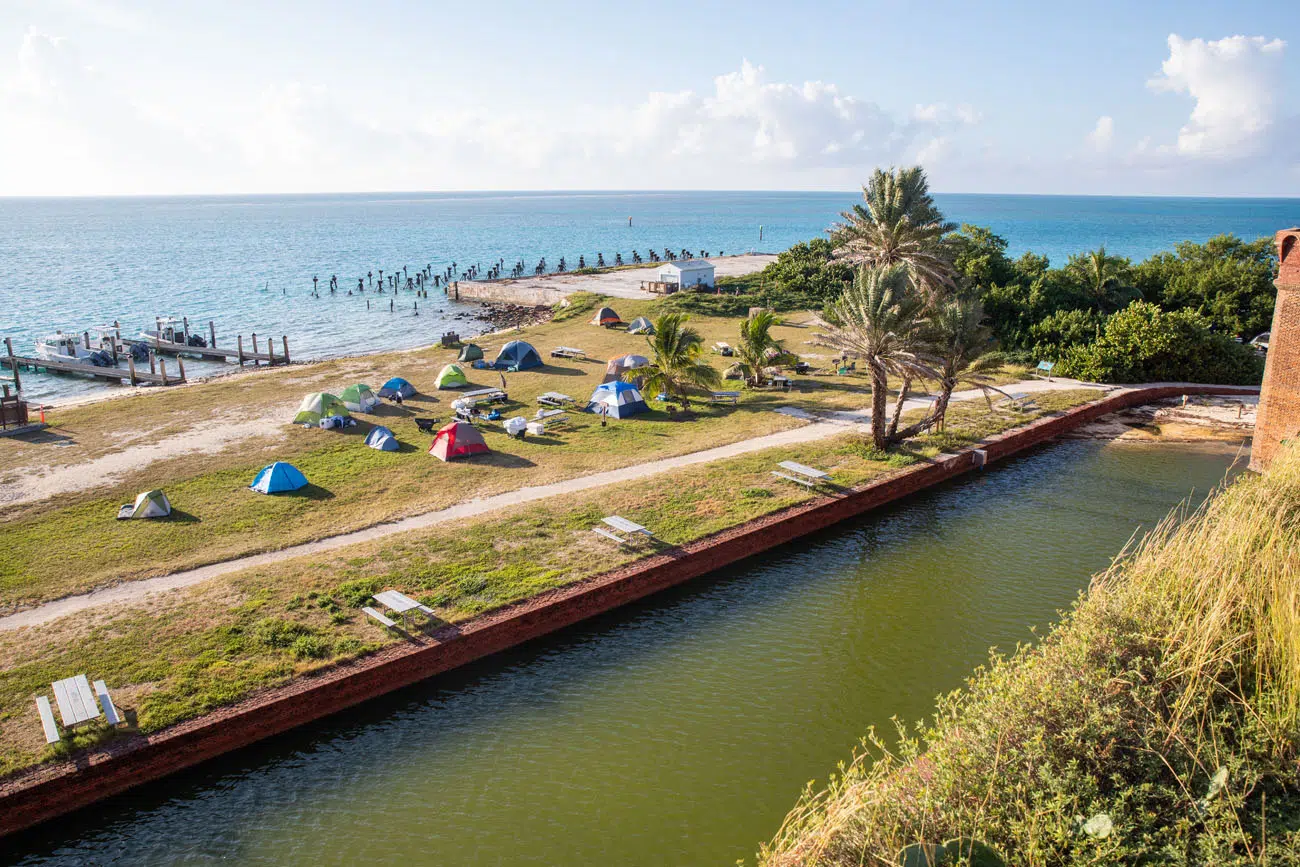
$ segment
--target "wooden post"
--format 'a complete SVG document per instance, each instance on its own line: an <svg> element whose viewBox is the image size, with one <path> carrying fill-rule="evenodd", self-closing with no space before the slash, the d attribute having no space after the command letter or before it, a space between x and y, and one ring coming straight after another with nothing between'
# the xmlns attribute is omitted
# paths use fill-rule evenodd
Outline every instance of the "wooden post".
<svg viewBox="0 0 1300 867"><path fill-rule="evenodd" d="M129 352L127 356L130 380L131 385L134 386L138 384L134 358Z"/></svg>
<svg viewBox="0 0 1300 867"><path fill-rule="evenodd" d="M183 333L184 337L183 341L185 345L189 345L188 318L183 316Z"/></svg>
<svg viewBox="0 0 1300 867"><path fill-rule="evenodd" d="M150 370L151 374L156 376L157 372L157 366L158 356L154 353L150 353Z"/></svg>
<svg viewBox="0 0 1300 867"><path fill-rule="evenodd" d="M14 358L14 355L11 338L6 337L4 341L7 351L11 372L13 376L15 390L21 390L20 378L19 373L18 366Z"/></svg>
<svg viewBox="0 0 1300 867"><path fill-rule="evenodd" d="M268 339L267 343L268 351L267 353L268 357L268 366L274 366L275 362L274 357L274 344L273 339Z"/></svg>
<svg viewBox="0 0 1300 867"><path fill-rule="evenodd" d="M260 361L258 357L258 345L256 333L252 333L251 337L252 339L252 349L253 359L255 367L260 365Z"/></svg>
<svg viewBox="0 0 1300 867"><path fill-rule="evenodd" d="M283 353L282 354L282 363L286 365L290 364L290 359L287 340L287 336L282 336Z"/></svg>
<svg viewBox="0 0 1300 867"><path fill-rule="evenodd" d="M178 354L177 363L179 370L180 382L183 383L186 381L186 376L182 358Z"/></svg>
<svg viewBox="0 0 1300 867"><path fill-rule="evenodd" d="M85 349L90 350L90 343L88 329L83 332L83 345Z"/></svg>
<svg viewBox="0 0 1300 867"><path fill-rule="evenodd" d="M167 373L165 363L165 358L159 358L158 360L162 382L165 386L167 382Z"/></svg>
<svg viewBox="0 0 1300 867"><path fill-rule="evenodd" d="M156 329L155 334L159 337L161 337L161 320L159 316L155 318Z"/></svg>
<svg viewBox="0 0 1300 867"><path fill-rule="evenodd" d="M243 343L242 335L237 335L237 343L238 363L241 368L244 364Z"/></svg>
<svg viewBox="0 0 1300 867"><path fill-rule="evenodd" d="M210 346L216 349L215 328L214 323L211 319L209 323L210 341Z"/></svg>

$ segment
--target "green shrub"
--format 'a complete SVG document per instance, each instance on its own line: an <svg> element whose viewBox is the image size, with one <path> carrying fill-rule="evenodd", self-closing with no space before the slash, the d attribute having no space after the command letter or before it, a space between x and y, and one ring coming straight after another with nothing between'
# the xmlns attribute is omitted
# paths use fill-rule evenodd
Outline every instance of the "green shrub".
<svg viewBox="0 0 1300 867"><path fill-rule="evenodd" d="M292 643L292 652L295 658L300 660L311 659L320 659L329 655L331 651L331 644L321 637L314 635L301 635Z"/></svg>
<svg viewBox="0 0 1300 867"><path fill-rule="evenodd" d="M746 499L762 499L774 497L774 495L770 489L758 487L745 488L741 493L742 497Z"/></svg>
<svg viewBox="0 0 1300 867"><path fill-rule="evenodd" d="M347 581L339 585L335 590L333 595L346 607L359 608L365 606L374 593L379 592L380 584L379 579L367 578Z"/></svg>
<svg viewBox="0 0 1300 867"><path fill-rule="evenodd" d="M298 637L310 633L310 628L303 624L285 620L280 618L266 618L256 623L253 628L253 635L256 640L266 646L277 648L284 648L292 646Z"/></svg>

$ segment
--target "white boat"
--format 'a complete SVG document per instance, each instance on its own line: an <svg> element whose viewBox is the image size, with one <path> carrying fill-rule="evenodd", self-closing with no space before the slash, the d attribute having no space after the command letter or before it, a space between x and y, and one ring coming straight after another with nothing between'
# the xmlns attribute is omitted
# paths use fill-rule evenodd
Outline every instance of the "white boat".
<svg viewBox="0 0 1300 867"><path fill-rule="evenodd" d="M162 317L156 320L158 326L154 329L147 329L140 332L139 339L151 342L157 340L175 345L190 346L201 348L207 347L207 340L197 333L189 332L187 337L185 322L182 318L168 317ZM203 356L197 354L192 357L200 358Z"/></svg>
<svg viewBox="0 0 1300 867"><path fill-rule="evenodd" d="M58 330L54 334L35 340L35 353L42 358L53 361L73 361L102 367L115 365L116 361L112 349L111 338L100 337L100 345L87 347L82 338Z"/></svg>

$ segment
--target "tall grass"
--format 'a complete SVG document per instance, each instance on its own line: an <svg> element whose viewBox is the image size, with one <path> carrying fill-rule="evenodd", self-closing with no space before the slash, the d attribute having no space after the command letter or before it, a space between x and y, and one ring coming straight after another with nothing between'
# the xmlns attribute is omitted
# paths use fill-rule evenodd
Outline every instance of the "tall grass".
<svg viewBox="0 0 1300 867"><path fill-rule="evenodd" d="M809 788L773 840L758 853L764 865L899 864L902 847L960 837L981 840L999 851L1007 864L1300 864L1300 774L1297 770L1300 695L1300 449L1292 447L1261 477L1243 477L1190 514L1177 511L1095 578L1088 594L1036 649L1021 648L1009 658L996 657L961 690L940 699L933 721L887 739L872 731L851 763L842 766L823 792Z"/></svg>

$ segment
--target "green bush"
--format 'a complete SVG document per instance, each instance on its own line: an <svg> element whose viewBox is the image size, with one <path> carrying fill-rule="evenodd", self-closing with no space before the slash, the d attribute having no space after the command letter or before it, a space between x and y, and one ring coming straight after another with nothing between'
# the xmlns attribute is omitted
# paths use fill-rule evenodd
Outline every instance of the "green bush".
<svg viewBox="0 0 1300 867"><path fill-rule="evenodd" d="M292 643L292 654L299 660L324 658L330 654L332 648L330 643L321 637L314 635L301 635Z"/></svg>
<svg viewBox="0 0 1300 867"><path fill-rule="evenodd" d="M339 585L335 590L333 595L341 601L345 607L358 608L365 606L374 593L378 592L380 585L379 579L367 578L347 581Z"/></svg>
<svg viewBox="0 0 1300 867"><path fill-rule="evenodd" d="M287 648L294 644L298 638L309 633L311 629L303 624L285 620L280 618L266 618L256 623L253 628L253 635L256 640L269 647L278 648Z"/></svg>
<svg viewBox="0 0 1300 867"><path fill-rule="evenodd" d="M1056 369L1057 374L1094 382L1125 383L1168 381L1186 381L1225 384L1257 384L1262 380L1263 364L1252 348L1210 331L1200 314L1187 310L1167 312L1148 302L1135 302L1107 319L1100 337L1093 344L1072 347L1064 352Z"/></svg>

